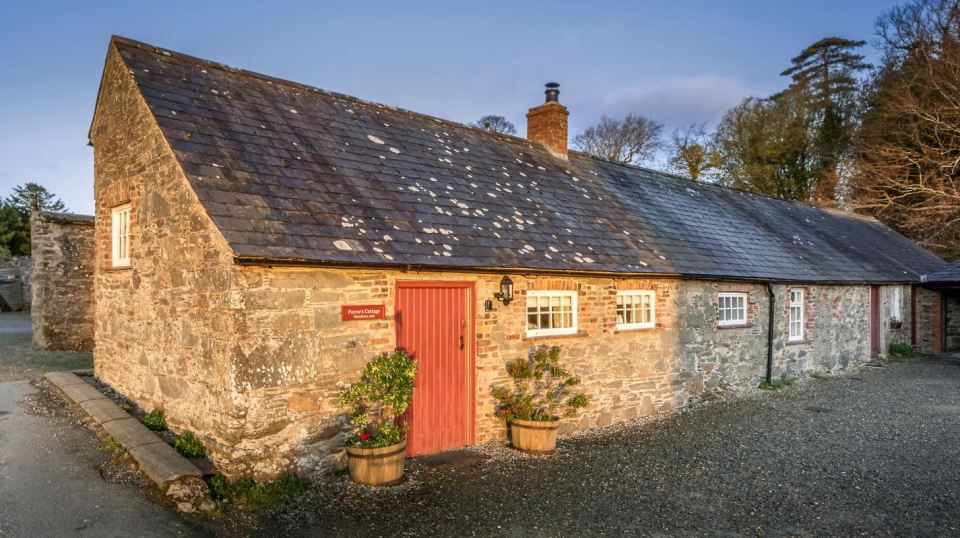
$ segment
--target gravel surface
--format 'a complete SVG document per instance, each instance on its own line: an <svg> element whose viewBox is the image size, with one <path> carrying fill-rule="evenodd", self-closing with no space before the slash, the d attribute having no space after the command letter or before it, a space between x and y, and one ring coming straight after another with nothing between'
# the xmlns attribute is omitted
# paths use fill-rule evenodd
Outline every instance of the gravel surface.
<svg viewBox="0 0 960 538"><path fill-rule="evenodd" d="M556 455L545 457L523 455L495 443L482 446L461 464L432 465L410 461L405 484L392 488L371 488L352 485L343 474L319 479L307 494L267 513L230 515L214 525L221 535L350 535L354 536L433 535L699 535L960 535L960 469L956 466L960 445L960 358L887 363L884 368L864 368L849 375L815 380L745 399L717 402L659 420L617 426L562 439Z"/></svg>

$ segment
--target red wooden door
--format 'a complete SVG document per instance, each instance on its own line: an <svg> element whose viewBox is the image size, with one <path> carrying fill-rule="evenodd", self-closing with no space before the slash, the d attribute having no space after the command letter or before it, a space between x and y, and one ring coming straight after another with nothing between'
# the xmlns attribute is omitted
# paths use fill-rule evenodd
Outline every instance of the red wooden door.
<svg viewBox="0 0 960 538"><path fill-rule="evenodd" d="M472 443L473 431L473 393L472 304L473 284L458 282L397 282L396 307L397 346L411 354L418 364L412 404L405 419L409 426L407 451L409 455L423 455L461 447Z"/></svg>
<svg viewBox="0 0 960 538"><path fill-rule="evenodd" d="M880 337L879 333L880 325L880 295L878 286L872 286L870 296L870 334L871 358L878 357L880 349Z"/></svg>

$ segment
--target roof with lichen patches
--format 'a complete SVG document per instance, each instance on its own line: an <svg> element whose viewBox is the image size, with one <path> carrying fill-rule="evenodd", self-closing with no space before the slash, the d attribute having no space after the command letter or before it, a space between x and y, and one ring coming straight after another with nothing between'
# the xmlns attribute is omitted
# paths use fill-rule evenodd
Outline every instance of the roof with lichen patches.
<svg viewBox="0 0 960 538"><path fill-rule="evenodd" d="M574 152L564 161L531 142L194 58L116 36L113 41L198 197L232 249L237 263L369 265L449 269L557 271L628 274L663 274L708 278L824 282L907 282L943 267L944 261L873 219L705 184L646 169L609 162Z"/></svg>

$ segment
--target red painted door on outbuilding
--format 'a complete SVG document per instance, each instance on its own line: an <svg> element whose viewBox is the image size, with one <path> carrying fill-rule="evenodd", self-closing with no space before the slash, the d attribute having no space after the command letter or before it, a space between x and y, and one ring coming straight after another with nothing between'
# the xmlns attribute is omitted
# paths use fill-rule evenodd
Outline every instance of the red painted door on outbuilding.
<svg viewBox="0 0 960 538"><path fill-rule="evenodd" d="M397 282L395 315L397 332L397 347L405 350L419 363L412 404L405 418L409 425L407 451L410 456L429 454L464 446L473 442L473 333L472 310L473 283L460 282Z"/></svg>
<svg viewBox="0 0 960 538"><path fill-rule="evenodd" d="M877 286L872 286L870 292L870 338L871 350L870 354L871 358L878 357L880 350L880 288Z"/></svg>

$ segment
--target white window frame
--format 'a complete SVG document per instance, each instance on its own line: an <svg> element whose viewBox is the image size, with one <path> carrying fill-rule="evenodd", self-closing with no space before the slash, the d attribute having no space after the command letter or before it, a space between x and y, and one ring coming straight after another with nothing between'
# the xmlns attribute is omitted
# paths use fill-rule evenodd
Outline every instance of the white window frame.
<svg viewBox="0 0 960 538"><path fill-rule="evenodd" d="M128 203L112 208L111 213L111 242L112 252L111 259L113 267L128 267L131 265L130 252L130 230L131 204Z"/></svg>
<svg viewBox="0 0 960 538"><path fill-rule="evenodd" d="M803 289L790 289L790 295L788 321L788 341L794 342L803 341L805 334L805 318L804 305L805 293Z"/></svg>
<svg viewBox="0 0 960 538"><path fill-rule="evenodd" d="M654 291L648 290L622 290L617 292L616 303L617 324L616 327L618 330L641 329L655 328L656 324L656 296ZM632 305L638 314L644 310L642 304L644 298L648 301L649 309L649 320L644 322L620 322L619 313L622 299L631 297L633 301ZM638 307L637 298L641 301Z"/></svg>
<svg viewBox="0 0 960 538"><path fill-rule="evenodd" d="M722 327L729 326L742 326L748 324L748 306L749 308L748 294L744 292L720 292L718 295L717 305L718 325ZM723 304L725 299L742 299L743 303L742 308L743 318L723 320L721 313L724 310L736 311L740 309L726 308Z"/></svg>
<svg viewBox="0 0 960 538"><path fill-rule="evenodd" d="M902 322L903 304L903 295L901 287L898 286L891 288L891 292L889 300L889 311L888 313L890 320L895 321Z"/></svg>
<svg viewBox="0 0 960 538"><path fill-rule="evenodd" d="M530 290L526 292L526 309L524 321L526 329L526 335L529 337L570 335L578 333L578 295L576 291L544 290ZM539 303L545 297L548 301L547 310L550 313L549 298L571 298L571 319L572 327L548 328L541 328L531 329L529 326L529 320L531 300L538 303L539 310Z"/></svg>

